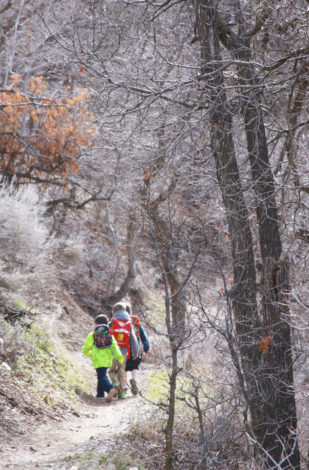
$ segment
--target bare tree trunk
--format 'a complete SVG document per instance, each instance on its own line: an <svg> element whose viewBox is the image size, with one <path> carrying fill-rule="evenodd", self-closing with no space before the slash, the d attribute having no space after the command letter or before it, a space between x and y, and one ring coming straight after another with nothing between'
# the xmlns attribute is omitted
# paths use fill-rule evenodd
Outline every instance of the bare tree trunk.
<svg viewBox="0 0 309 470"><path fill-rule="evenodd" d="M241 66L239 73L242 80L253 85L245 99L244 116L253 182L256 195L256 208L259 225L259 236L264 269L264 324L262 330L257 319L256 290L256 279L251 234L236 161L233 140L232 117L228 109L222 74L219 70L221 59L218 24L213 0L195 0L198 31L201 43L202 75L209 86L212 105L210 117L212 151L216 162L218 179L220 185L227 214L231 239L235 279L235 289L233 293L232 302L239 342L246 389L245 394L250 408L252 427L262 459L269 463L281 463L282 468L299 468L299 455L296 434L296 411L294 394L290 332L286 299L288 289L287 262L280 264L281 246L276 205L274 195L274 185L269 161L262 114L256 82L249 66ZM236 42L235 53L237 58L249 63L250 55L249 44ZM270 339L270 346L263 358L259 357L256 346L266 333ZM285 301L282 307L279 303L279 298Z"/></svg>
<svg viewBox="0 0 309 470"><path fill-rule="evenodd" d="M167 330L172 354L171 369L169 380L169 388L168 417L165 429L166 455L165 470L173 470L174 454L173 435L175 416L177 379L179 371L178 366L178 351L179 347L182 343L185 323L186 299L180 282L178 278L176 267L176 259L172 245L172 239L165 223L158 215L157 211L151 210L151 216L157 230L161 235L165 234L165 239L160 238L160 245L164 244L165 250L160 254L161 260L161 267L165 290L166 322Z"/></svg>
<svg viewBox="0 0 309 470"><path fill-rule="evenodd" d="M238 22L243 25L240 35L235 36L225 29L220 36L234 55L242 63L237 67L241 85L245 85L246 90L243 95L243 112L249 158L251 163L253 187L255 192L256 207L261 255L263 263L263 322L266 334L271 340L270 346L265 357L265 367L262 393L264 397L263 403L264 423L260 430L255 431L259 433L259 441L274 461L278 463L283 461L282 468L299 468L300 464L298 444L296 432L297 426L296 408L293 375L293 364L289 318L289 310L287 302L289 290L288 261L281 259L282 247L278 223L278 219L273 176L269 160L261 101L259 84L251 62L250 42L245 32L244 21L238 4Z"/></svg>
<svg viewBox="0 0 309 470"><path fill-rule="evenodd" d="M168 417L165 429L166 455L165 470L173 470L174 455L173 433L175 417L176 395L176 390L178 371L178 347L172 347L172 370L170 374L169 385L169 394L168 413Z"/></svg>
<svg viewBox="0 0 309 470"><path fill-rule="evenodd" d="M179 278L177 270L177 254L175 248L175 241L168 224L164 218L159 214L159 205L166 200L175 187L175 182L173 181L165 194L161 193L156 200L151 200L150 189L150 183L147 181L142 192L143 200L143 206L154 226L154 240L158 250L159 261L165 288L166 324L169 341L172 355L170 376L169 383L169 399L167 409L167 421L165 429L166 455L165 470L173 470L174 454L173 436L174 428L177 378L180 371L178 367L178 351L183 342L186 335L185 327L186 301L183 285Z"/></svg>
<svg viewBox="0 0 309 470"><path fill-rule="evenodd" d="M246 397L254 422L260 422L261 417L258 406L253 404L251 397L258 394L256 377L260 367L257 347L260 330L256 297L256 278L251 234L247 210L242 190L233 139L232 118L227 106L227 100L223 85L223 75L219 69L221 59L214 7L211 0L199 0L195 2L198 32L201 43L202 76L209 87L212 106L210 114L211 136L211 146L217 169L217 175L221 190L226 211L232 248L234 275L234 286L231 297L237 336L246 386Z"/></svg>

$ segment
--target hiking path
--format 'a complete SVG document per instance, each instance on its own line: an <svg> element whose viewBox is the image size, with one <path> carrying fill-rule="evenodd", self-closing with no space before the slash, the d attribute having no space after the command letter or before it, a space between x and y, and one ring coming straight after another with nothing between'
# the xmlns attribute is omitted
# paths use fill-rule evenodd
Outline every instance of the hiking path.
<svg viewBox="0 0 309 470"><path fill-rule="evenodd" d="M47 469L60 470L66 468L77 469L77 466L65 466L63 462L68 462L71 457L73 462L75 456L88 452L108 452L112 443L116 440L119 435L127 432L135 421L150 412L152 407L139 395L133 396L129 389L125 399L115 399L110 403L89 395L83 395L74 413L59 419L49 419L34 428L25 429L24 433L13 438L8 442L2 443L0 454L0 470L28 470L37 469L42 470ZM84 360L87 374L91 380L94 393L96 386L96 375L89 362ZM139 374L139 385L142 392L147 371L141 370Z"/></svg>

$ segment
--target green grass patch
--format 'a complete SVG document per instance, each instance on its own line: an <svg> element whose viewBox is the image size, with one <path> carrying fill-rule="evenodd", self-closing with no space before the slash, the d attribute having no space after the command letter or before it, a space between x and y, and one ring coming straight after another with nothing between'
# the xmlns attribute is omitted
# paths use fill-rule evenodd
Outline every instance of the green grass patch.
<svg viewBox="0 0 309 470"><path fill-rule="evenodd" d="M146 398L154 402L162 401L167 399L169 387L169 375L168 370L164 369L160 369L158 370L153 370L149 371L149 375L147 381L147 387L145 393Z"/></svg>
<svg viewBox="0 0 309 470"><path fill-rule="evenodd" d="M28 312L31 312L32 308L28 305L22 300L15 298L11 300L13 301L13 302L18 309Z"/></svg>
<svg viewBox="0 0 309 470"><path fill-rule="evenodd" d="M95 453L91 451L87 451L84 453L78 453L73 455L69 455L63 458L62 457L62 462L73 464L76 463L86 463L90 460L93 460L95 456Z"/></svg>
<svg viewBox="0 0 309 470"><path fill-rule="evenodd" d="M108 458L107 456L103 455L102 454L99 458L98 463L101 467L102 465L104 469L104 465L106 465L107 464L109 459Z"/></svg>
<svg viewBox="0 0 309 470"><path fill-rule="evenodd" d="M28 344L25 353L20 355L17 360L15 370L16 374L22 376L25 381L31 385L31 392L42 402L46 403L54 408L73 401L78 399L75 390L77 389L87 392L90 390L90 384L85 380L77 363L74 363L64 350L60 347L55 348L51 343L46 333L38 325L34 324L25 334L25 340Z"/></svg>
<svg viewBox="0 0 309 470"><path fill-rule="evenodd" d="M147 385L146 389L144 393L146 398L154 403L168 403L169 392L170 388L170 375L171 371L166 369L160 369L156 370L152 370L148 371L148 377L146 381ZM195 392L194 384L192 380L181 374L178 374L176 388L176 413L180 415L195 407L195 401L193 395ZM200 405L203 407L206 403L210 394L207 389L206 384L202 384L199 393ZM215 395L215 389L212 394ZM189 402L190 407L187 406Z"/></svg>

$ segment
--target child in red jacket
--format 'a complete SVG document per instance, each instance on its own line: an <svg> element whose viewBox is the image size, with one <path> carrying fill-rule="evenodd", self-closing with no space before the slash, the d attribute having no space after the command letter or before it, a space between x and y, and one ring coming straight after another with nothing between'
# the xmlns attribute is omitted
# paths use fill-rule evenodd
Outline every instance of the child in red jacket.
<svg viewBox="0 0 309 470"><path fill-rule="evenodd" d="M109 372L109 376L114 385L119 387L118 398L125 398L125 384L126 380L125 373L125 367L128 356L136 359L139 353L139 346L134 331L129 314L127 313L125 303L119 302L113 306L113 316L110 323L111 332L117 342L123 356L124 361L123 361L120 366L118 361L114 360Z"/></svg>

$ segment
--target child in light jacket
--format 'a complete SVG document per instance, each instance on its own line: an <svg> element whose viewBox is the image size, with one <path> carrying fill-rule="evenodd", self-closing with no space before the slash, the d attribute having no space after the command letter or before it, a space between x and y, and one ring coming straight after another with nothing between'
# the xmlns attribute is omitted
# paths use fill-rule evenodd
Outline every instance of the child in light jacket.
<svg viewBox="0 0 309 470"><path fill-rule="evenodd" d="M106 401L111 402L113 398L118 394L118 389L116 389L110 381L107 375L107 370L113 364L113 359L121 364L124 362L124 358L119 348L115 339L111 336L111 345L105 348L99 348L95 346L94 331L92 331L87 337L81 351L85 356L90 357L97 374L97 398L104 398L105 392L107 393ZM108 325L108 318L104 315L100 314L95 319L95 327L99 325Z"/></svg>
<svg viewBox="0 0 309 470"><path fill-rule="evenodd" d="M118 396L120 399L125 398L125 386L126 382L125 371L126 362L128 357L136 358L139 353L139 347L137 339L135 335L130 316L127 312L125 303L119 302L113 306L113 315L110 323L111 331L115 338L121 351L124 361L120 364L115 358L109 372L109 376L114 385L119 387Z"/></svg>

